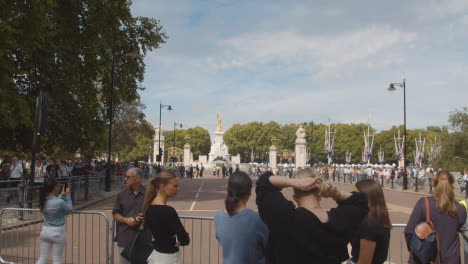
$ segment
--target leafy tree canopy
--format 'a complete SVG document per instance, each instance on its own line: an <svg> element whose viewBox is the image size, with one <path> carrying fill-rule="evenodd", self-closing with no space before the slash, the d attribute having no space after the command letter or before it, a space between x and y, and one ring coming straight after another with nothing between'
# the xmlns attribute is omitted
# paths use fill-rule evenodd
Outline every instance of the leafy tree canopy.
<svg viewBox="0 0 468 264"><path fill-rule="evenodd" d="M107 132L110 100L112 61L113 49L115 53L115 94L114 105L117 109L123 105L139 99L138 91L143 89L142 84L145 69L144 58L148 51L159 48L166 38L158 20L144 17L133 17L130 12L131 1L121 0L109 1L103 0L41 1L19 1L7 0L0 3L0 33L2 37L2 44L0 48L0 135L0 150L5 153L11 152L26 153L31 151L34 116L35 98L42 92L47 92L50 97L49 109L48 132L40 138L39 151L51 155L58 153L91 152L104 149L107 144ZM136 59L126 56L130 46L134 48L137 54Z"/></svg>

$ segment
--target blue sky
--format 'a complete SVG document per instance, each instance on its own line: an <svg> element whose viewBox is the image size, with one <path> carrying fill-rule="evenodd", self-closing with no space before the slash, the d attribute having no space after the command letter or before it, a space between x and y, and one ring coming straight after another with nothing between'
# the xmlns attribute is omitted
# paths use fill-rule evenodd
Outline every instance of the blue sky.
<svg viewBox="0 0 468 264"><path fill-rule="evenodd" d="M391 93L386 90L390 82L401 82L406 77L407 128L424 128L429 125L446 125L450 110L468 105L468 0L380 1L293 1L236 1L134 0L131 8L134 16L146 16L158 19L169 37L166 43L146 56L145 91L140 92L148 120L155 126L159 121L159 101L171 105L175 111L162 113L163 126L172 131L175 120L188 127L202 126L211 132L215 130L218 112L223 118L223 130L230 128L232 124L256 121L268 122L272 120L283 124L315 121L325 123L330 119L334 122L348 123L367 122L379 130L403 123L403 90Z"/></svg>

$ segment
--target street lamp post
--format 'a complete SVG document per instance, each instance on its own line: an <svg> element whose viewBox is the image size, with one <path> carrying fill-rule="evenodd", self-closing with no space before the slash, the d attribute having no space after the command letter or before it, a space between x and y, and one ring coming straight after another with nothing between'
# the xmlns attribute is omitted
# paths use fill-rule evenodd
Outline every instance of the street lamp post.
<svg viewBox="0 0 468 264"><path fill-rule="evenodd" d="M158 138L158 150L157 161L162 162L162 151L160 139L161 137L161 120L162 108L166 108L169 111L173 110L171 109L173 108L169 105L163 105L161 102L160 104L160 116L159 121Z"/></svg>
<svg viewBox="0 0 468 264"><path fill-rule="evenodd" d="M406 89L405 80L404 78L402 83L390 83L389 88L386 90L391 91L393 91L398 90L394 87L397 86L404 89L403 90L403 96L404 116L404 149L403 154L404 158L403 163L403 190L407 190L408 188L408 183L406 167L406 156L407 146L406 148L407 143L406 122Z"/></svg>
<svg viewBox="0 0 468 264"><path fill-rule="evenodd" d="M113 112L115 82L115 58L117 49L129 49L129 52L126 53L127 56L133 58L137 56L133 46L127 45L118 45L114 42L112 53L112 59L111 82L110 100L109 113L109 121L108 144L108 153L106 170L105 181L105 191L110 193L111 185L110 183L111 179L111 158L112 136Z"/></svg>
<svg viewBox="0 0 468 264"><path fill-rule="evenodd" d="M181 128L184 126L180 123L174 122L174 130L173 141L174 153L176 149L176 126L179 126Z"/></svg>

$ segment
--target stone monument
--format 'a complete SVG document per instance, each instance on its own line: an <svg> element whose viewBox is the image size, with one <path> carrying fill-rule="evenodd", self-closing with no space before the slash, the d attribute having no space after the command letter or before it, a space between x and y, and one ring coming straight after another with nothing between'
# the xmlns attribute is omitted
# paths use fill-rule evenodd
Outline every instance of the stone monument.
<svg viewBox="0 0 468 264"><path fill-rule="evenodd" d="M231 159L232 159L232 163L233 165L237 165L241 163L240 155L239 152L236 156L232 156Z"/></svg>
<svg viewBox="0 0 468 264"><path fill-rule="evenodd" d="M164 165L164 142L165 142L164 135L164 131L162 125L161 127L160 142L159 139L159 127L156 127L155 130L154 142L153 151L153 162L156 163L156 157L159 153L159 148L161 145L162 151L161 161L160 164Z"/></svg>
<svg viewBox="0 0 468 264"><path fill-rule="evenodd" d="M275 145L276 139L274 136L271 140L272 145L271 146L269 149L269 160L271 171L274 172L277 166L277 149Z"/></svg>
<svg viewBox="0 0 468 264"><path fill-rule="evenodd" d="M302 124L296 132L295 150L296 164L296 168L305 168L306 163L307 159L306 147L305 130L303 129Z"/></svg>
<svg viewBox="0 0 468 264"><path fill-rule="evenodd" d="M190 166L191 162L192 164L191 157L191 146L189 144L190 137L188 136L185 137L186 144L184 146L184 166Z"/></svg>
<svg viewBox="0 0 468 264"><path fill-rule="evenodd" d="M209 154L209 158L208 162L210 163L214 163L216 161L223 161L229 163L230 163L230 157L227 146L224 142L224 141L223 137L224 133L221 126L222 119L218 114L217 117L218 123L217 128L215 134L214 141L211 147L210 153Z"/></svg>

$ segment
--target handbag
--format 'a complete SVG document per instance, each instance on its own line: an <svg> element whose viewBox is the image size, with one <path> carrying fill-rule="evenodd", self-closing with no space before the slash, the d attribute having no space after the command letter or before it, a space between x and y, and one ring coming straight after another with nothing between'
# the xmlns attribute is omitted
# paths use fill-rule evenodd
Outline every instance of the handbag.
<svg viewBox="0 0 468 264"><path fill-rule="evenodd" d="M151 254L154 248L154 247L150 238L149 240L147 235L145 235L144 228L144 224L141 224L137 232L132 240L124 249L121 253L121 256L127 260L132 264L146 264L148 258Z"/></svg>
<svg viewBox="0 0 468 264"><path fill-rule="evenodd" d="M438 263L441 264L440 255L440 247L439 238L430 219L430 214L429 203L427 197L425 197L426 215L426 221L419 224L415 227L415 231L413 235L410 240L410 245L411 255L413 259L415 259L421 263L435 263L436 259L438 259Z"/></svg>

